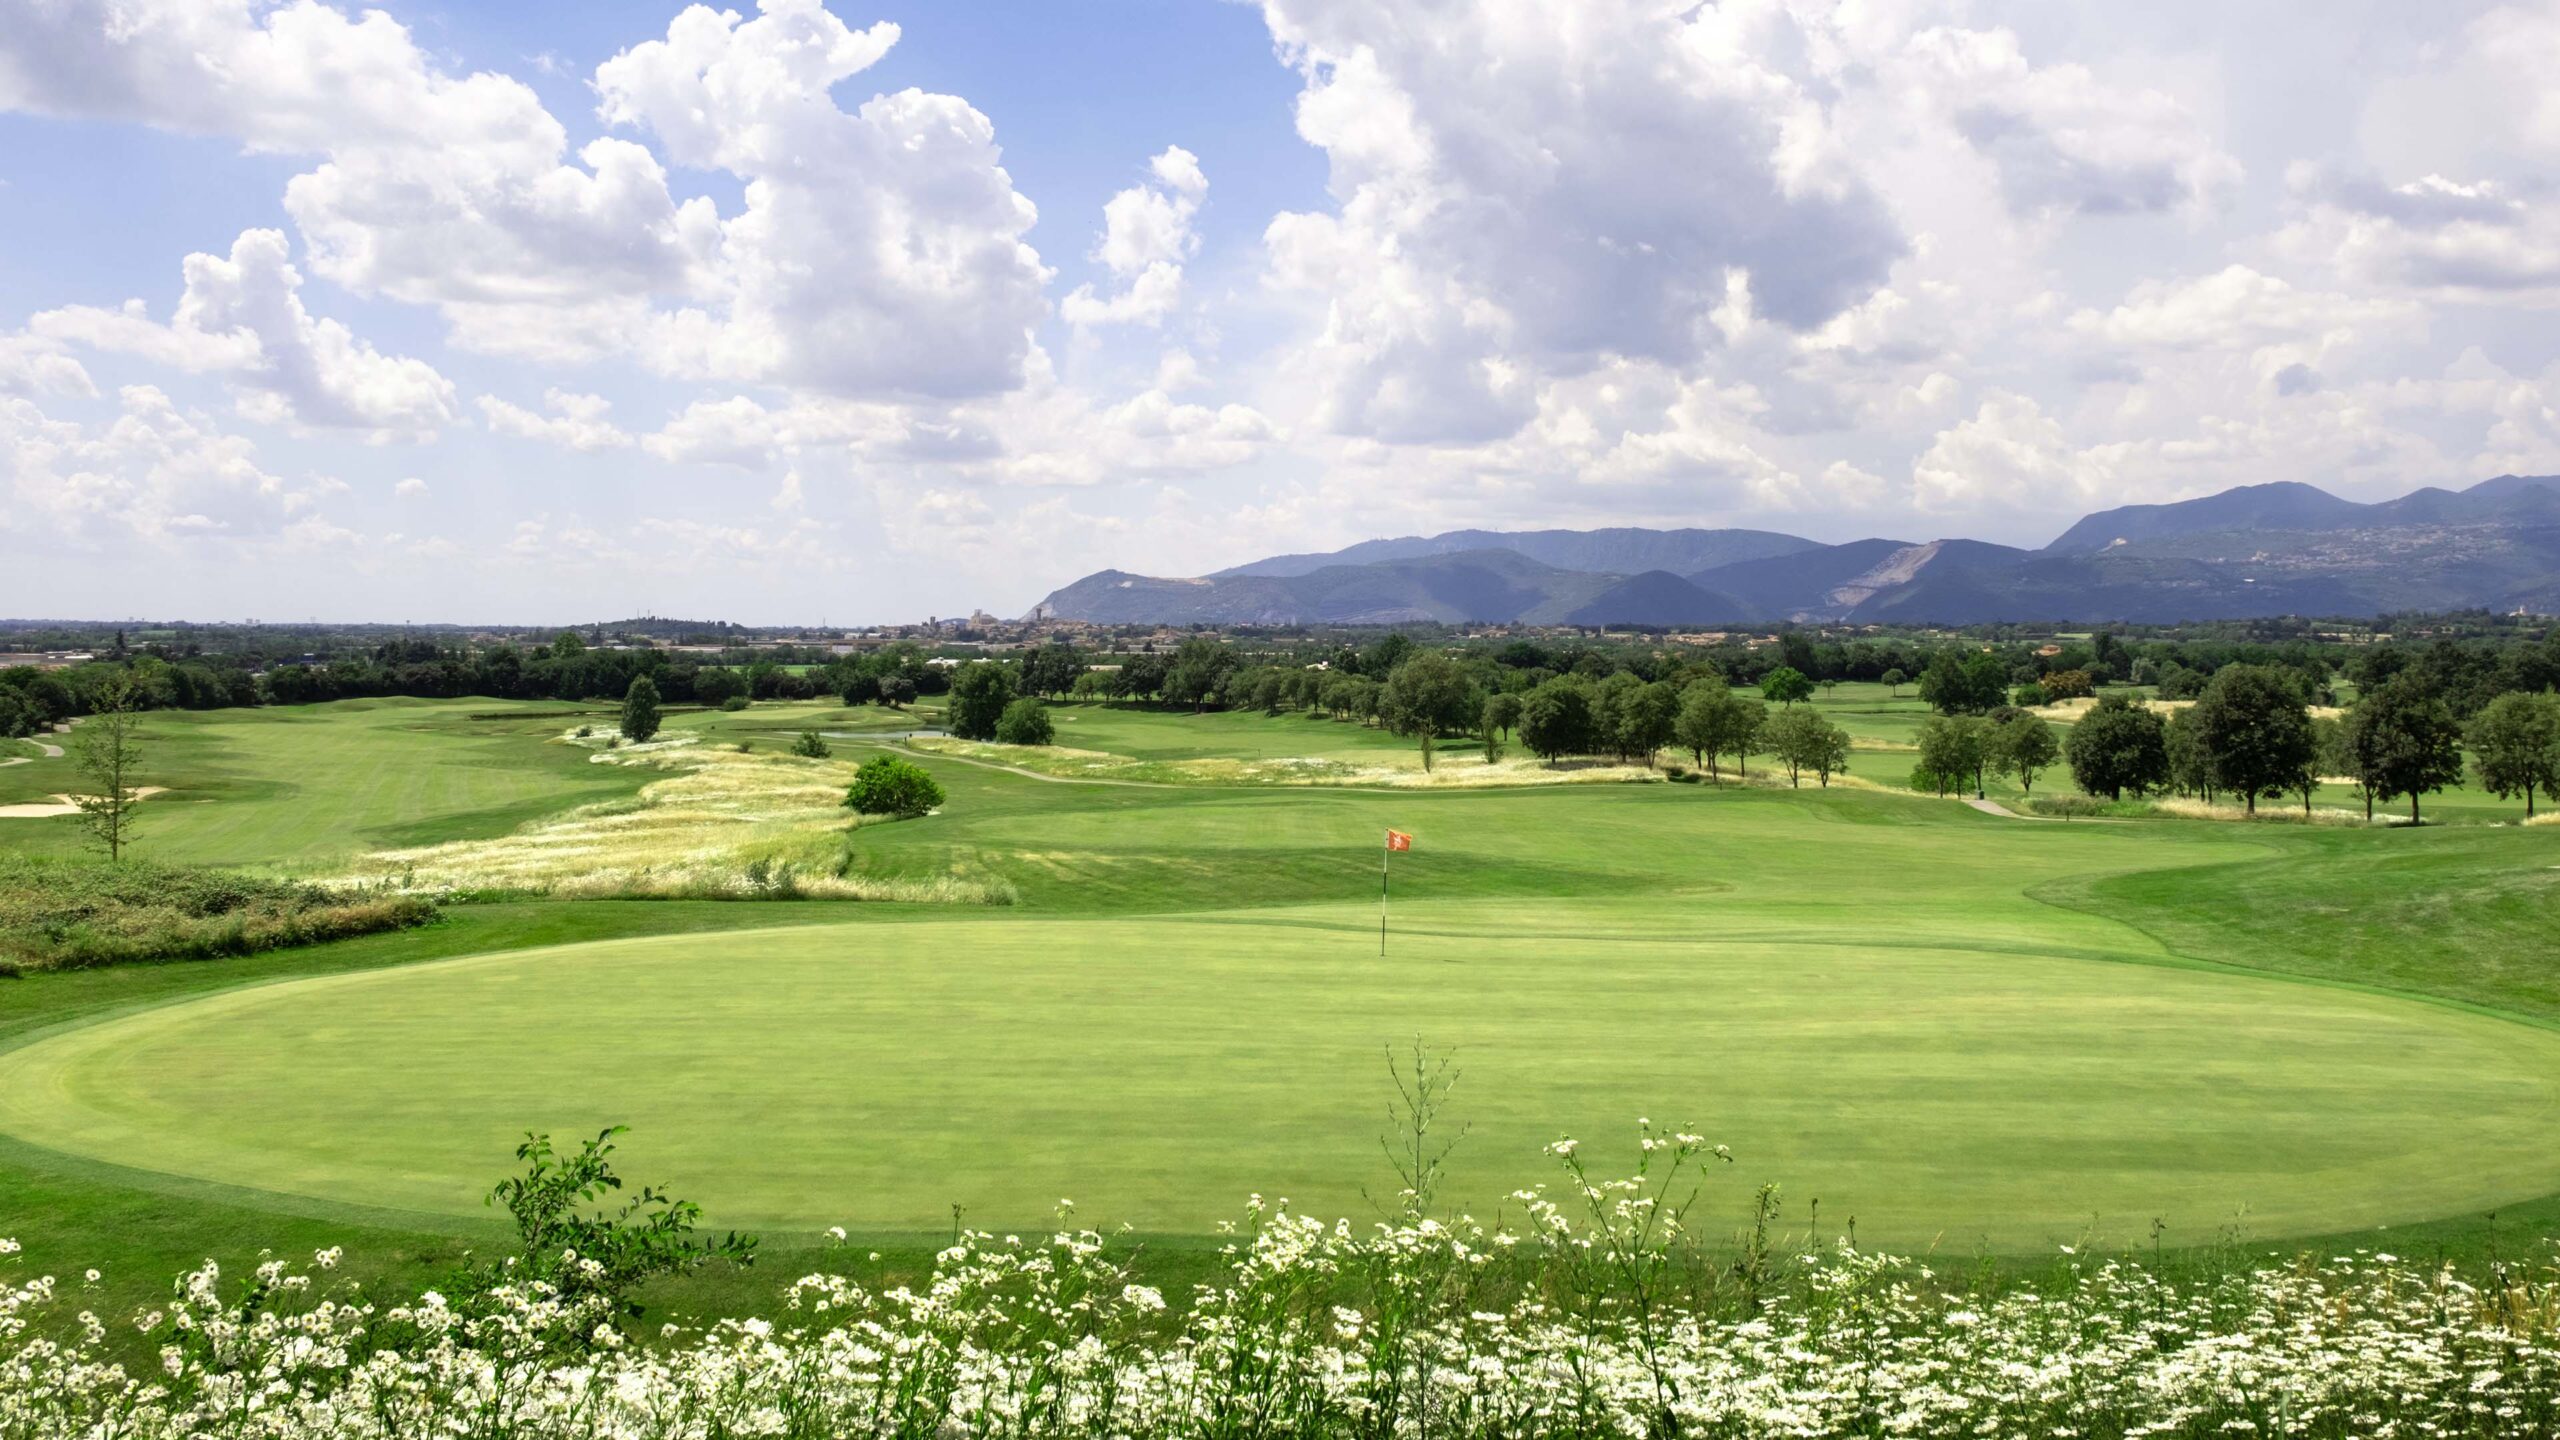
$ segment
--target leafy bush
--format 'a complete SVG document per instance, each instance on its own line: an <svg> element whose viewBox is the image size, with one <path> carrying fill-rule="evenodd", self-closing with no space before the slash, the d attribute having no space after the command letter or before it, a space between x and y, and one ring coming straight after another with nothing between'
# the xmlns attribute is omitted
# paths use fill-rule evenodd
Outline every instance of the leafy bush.
<svg viewBox="0 0 2560 1440"><path fill-rule="evenodd" d="M749 708L751 702L746 696L733 694L721 701L719 708L725 712L734 712L743 711Z"/></svg>
<svg viewBox="0 0 2560 1440"><path fill-rule="evenodd" d="M791 753L804 758L819 759L829 758L832 751L818 731L812 729L801 731L791 748Z"/></svg>
<svg viewBox="0 0 2560 1440"><path fill-rule="evenodd" d="M0 855L0 972L77 969L132 962L208 959L235 956L418 925L435 918L435 907L423 898L334 892L321 887L215 870L173 867L134 861L110 865Z"/></svg>
<svg viewBox="0 0 2560 1440"><path fill-rule="evenodd" d="M843 804L861 814L910 818L926 814L943 803L945 796L937 782L923 769L897 757L884 755L866 761L857 771Z"/></svg>
<svg viewBox="0 0 2560 1440"><path fill-rule="evenodd" d="M487 1199L492 1206L502 1203L516 1223L522 1255L485 1278L490 1285L528 1281L543 1285L571 1306L591 1306L628 1317L641 1312L631 1293L648 1280L689 1270L714 1259L751 1264L756 1241L733 1232L715 1241L694 1238L701 1207L645 1185L616 1211L598 1213L592 1206L624 1185L609 1161L623 1127L611 1127L567 1155L555 1149L548 1134L529 1134L516 1153L526 1172L497 1184Z"/></svg>
<svg viewBox="0 0 2560 1440"><path fill-rule="evenodd" d="M1023 697L1008 704L996 723L994 738L999 743L1011 745L1044 746L1054 742L1054 727L1046 706L1037 698Z"/></svg>

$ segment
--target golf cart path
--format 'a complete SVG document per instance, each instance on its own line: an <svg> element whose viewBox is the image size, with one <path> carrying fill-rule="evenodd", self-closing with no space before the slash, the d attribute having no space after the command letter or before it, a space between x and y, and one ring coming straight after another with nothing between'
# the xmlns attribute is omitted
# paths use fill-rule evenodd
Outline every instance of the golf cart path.
<svg viewBox="0 0 2560 1440"><path fill-rule="evenodd" d="M65 752L62 747L44 740L28 737L41 753L43 758L62 758ZM0 767L27 763L31 763L30 757L19 756L0 761Z"/></svg>

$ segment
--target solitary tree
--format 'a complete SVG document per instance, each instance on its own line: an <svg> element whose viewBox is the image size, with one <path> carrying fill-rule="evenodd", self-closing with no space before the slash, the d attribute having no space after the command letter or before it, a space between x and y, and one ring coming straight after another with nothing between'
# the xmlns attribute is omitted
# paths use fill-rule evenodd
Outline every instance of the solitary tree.
<svg viewBox="0 0 2560 1440"><path fill-rule="evenodd" d="M965 740L986 741L995 739L999 721L1016 696L1013 677L1005 667L989 662L975 662L961 667L953 677L948 703L947 724L952 734Z"/></svg>
<svg viewBox="0 0 2560 1440"><path fill-rule="evenodd" d="M91 700L92 713L75 728L71 747L76 765L92 790L72 797L93 842L106 850L112 862L120 860L123 849L133 842L133 813L139 799L134 783L140 761L140 699L129 676L119 672L97 688Z"/></svg>
<svg viewBox="0 0 2560 1440"><path fill-rule="evenodd" d="M2316 746L2307 705L2285 671L2258 665L2229 665L2218 671L2193 709L2196 742L2220 787L2242 795L2247 812L2253 816L2258 797L2288 794L2315 768Z"/></svg>
<svg viewBox="0 0 2560 1440"><path fill-rule="evenodd" d="M1042 700L1026 696L1014 700L1005 708L997 723L994 738L1000 743L1011 745L1044 746L1054 742L1054 730L1051 717Z"/></svg>
<svg viewBox="0 0 2560 1440"><path fill-rule="evenodd" d="M2021 712L2009 716L1993 725L1987 740L1992 771L2017 778L2023 792L2031 795L2036 778L2060 758L2061 748L2051 725L2040 716Z"/></svg>
<svg viewBox="0 0 2560 1440"><path fill-rule="evenodd" d="M2416 671L2396 675L2360 700L2347 717L2340 746L2358 768L2355 773L2380 797L2408 796L2412 824L2420 821L2419 796L2459 782L2462 774L2462 732L2449 707Z"/></svg>
<svg viewBox="0 0 2560 1440"><path fill-rule="evenodd" d="M843 804L861 814L910 818L928 813L943 803L945 794L931 776L921 768L896 756L882 755L867 761L858 769Z"/></svg>
<svg viewBox="0 0 2560 1440"><path fill-rule="evenodd" d="M1480 721L1484 734L1490 739L1506 737L1520 722L1523 706L1522 696L1512 693L1500 693L1491 696L1486 700Z"/></svg>
<svg viewBox="0 0 2560 1440"><path fill-rule="evenodd" d="M2139 795L2164 783L2168 773L2163 722L2157 714L2121 696L2104 697L2074 725L2064 748L2076 782L2084 792L2119 800L2127 789Z"/></svg>
<svg viewBox="0 0 2560 1440"><path fill-rule="evenodd" d="M1766 700L1791 708L1797 702L1811 699L1815 692L1815 684L1800 671L1790 666L1782 666L1766 674L1761 683L1761 692Z"/></svg>
<svg viewBox="0 0 2560 1440"><path fill-rule="evenodd" d="M1909 679L1900 668L1891 668L1886 670L1880 678L1881 683L1887 684L1891 696L1898 699L1900 689Z"/></svg>
<svg viewBox="0 0 2560 1440"><path fill-rule="evenodd" d="M2473 721L2466 734L2482 787L2503 799L2522 795L2527 818L2533 817L2535 792L2560 798L2560 695L2507 693L2490 702Z"/></svg>
<svg viewBox="0 0 2560 1440"><path fill-rule="evenodd" d="M626 690L620 723L620 733L623 740L633 744L647 743L659 731L661 724L659 691L649 676L641 675L633 678Z"/></svg>

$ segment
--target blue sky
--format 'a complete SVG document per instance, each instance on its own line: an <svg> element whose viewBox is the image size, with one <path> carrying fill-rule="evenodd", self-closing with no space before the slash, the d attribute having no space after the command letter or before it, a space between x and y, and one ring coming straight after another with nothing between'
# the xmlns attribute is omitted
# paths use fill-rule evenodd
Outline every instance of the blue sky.
<svg viewBox="0 0 2560 1440"><path fill-rule="evenodd" d="M2035 545L2089 509L2294 479L2364 498L2560 465L2560 101L2560 4L2086 4L1983 1L1100 0L1074 5L770 0L758 9L177 0L19 0L0 54L0 614L561 621L646 611L774 622L1013 612L1094 568L1193 574L1267 553L1460 526L1756 525L1832 540L1962 534Z"/></svg>

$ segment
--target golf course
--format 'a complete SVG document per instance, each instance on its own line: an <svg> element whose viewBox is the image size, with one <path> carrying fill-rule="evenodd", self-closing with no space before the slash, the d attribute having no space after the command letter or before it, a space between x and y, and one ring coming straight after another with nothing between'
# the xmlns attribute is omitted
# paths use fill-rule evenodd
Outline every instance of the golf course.
<svg viewBox="0 0 2560 1440"><path fill-rule="evenodd" d="M1059 1205L1177 1246L1206 1240L1256 1192L1320 1215L1363 1215L1393 1186L1380 1156L1390 1054L1419 1042L1458 1066L1447 1199L1488 1218L1553 1171L1540 1148L1568 1134L1611 1161L1631 1159L1640 1117L1729 1147L1734 1179L1779 1185L1795 1215L1906 1249L2032 1255L2062 1244L2303 1237L2444 1223L2560 1195L2560 1161L2541 1140L2560 1116L2560 997L2518 951L2547 919L2553 876L2542 831L2456 827L2411 831L2023 819L1866 784L1496 783L1445 757L1430 786L1063 780L987 747L939 754L911 714L814 702L675 716L657 745L616 752L576 732L611 717L494 701L392 701L160 716L144 845L314 878L542 851L574 821L583 866L635 833L688 854L823 856L833 876L913 886L967 880L948 903L563 899L492 893L424 929L226 963L32 976L0 992L0 1166L49 1193L470 1235L490 1178L526 1130L572 1135L623 1124L630 1167L702 1204L709 1222L810 1239L832 1226L881 1245L926 1245L953 1225L1039 1226ZM1377 731L1317 719L1061 706L1059 749L1142 763L1303 758L1378 772L1419 762ZM947 797L931 816L794 836L701 798L712 782L839 789L861 759L893 750L932 773ZM71 846L66 820L9 821L13 847ZM1880 770L1897 739L1871 696L1855 696ZM49 760L0 770L0 784L42 794ZM1381 953L1381 835L1415 836L1392 860ZM782 756L788 737L824 725L827 757ZM2473 898L2456 912L2421 903L2452 886Z"/></svg>

